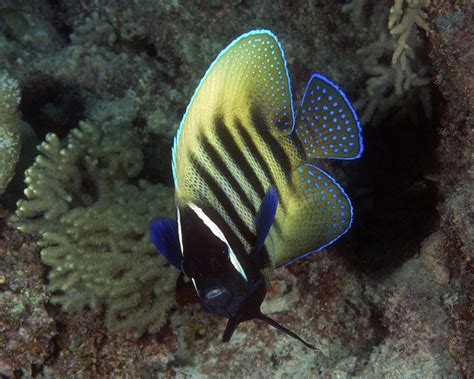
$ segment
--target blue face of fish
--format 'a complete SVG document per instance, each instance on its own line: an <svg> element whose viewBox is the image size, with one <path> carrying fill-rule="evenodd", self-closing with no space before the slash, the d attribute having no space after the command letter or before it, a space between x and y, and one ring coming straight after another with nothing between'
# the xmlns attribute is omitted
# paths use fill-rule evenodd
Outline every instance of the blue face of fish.
<svg viewBox="0 0 474 379"><path fill-rule="evenodd" d="M277 38L267 30L257 30L242 35L230 44L215 60L200 83L186 111L174 142L172 163L176 192L177 220L157 219L150 224L151 239L161 254L192 281L206 311L229 318L223 339L228 342L238 323L252 319L259 319L313 348L297 335L261 313L260 308L266 294L264 270L270 270L322 249L335 241L349 229L352 221L352 206L345 192L332 177L312 164L317 159L356 159L362 154L362 139L356 114L344 93L331 81L319 74L314 74L308 83L299 112L294 114L289 78L283 52Z"/></svg>

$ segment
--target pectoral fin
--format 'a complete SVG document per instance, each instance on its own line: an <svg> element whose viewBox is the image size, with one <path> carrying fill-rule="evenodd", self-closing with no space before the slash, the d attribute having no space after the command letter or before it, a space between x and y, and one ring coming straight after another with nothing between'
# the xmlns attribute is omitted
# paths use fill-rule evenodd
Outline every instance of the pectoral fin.
<svg viewBox="0 0 474 379"><path fill-rule="evenodd" d="M180 249L178 231L178 227L176 221L168 219L156 219L150 223L149 227L150 233L150 237L155 246L162 255L174 266L181 271L182 263L183 258Z"/></svg>
<svg viewBox="0 0 474 379"><path fill-rule="evenodd" d="M262 247L269 232L272 224L274 220L278 204L278 194L275 188L271 187L268 190L260 206L256 216L256 243L254 248L254 252L258 253Z"/></svg>

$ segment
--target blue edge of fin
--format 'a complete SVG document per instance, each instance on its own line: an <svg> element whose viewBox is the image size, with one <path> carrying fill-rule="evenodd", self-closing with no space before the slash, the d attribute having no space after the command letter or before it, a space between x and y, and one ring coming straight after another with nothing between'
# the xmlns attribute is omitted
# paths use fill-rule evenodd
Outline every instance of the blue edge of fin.
<svg viewBox="0 0 474 379"><path fill-rule="evenodd" d="M356 156L349 158L332 158L330 159L347 160L351 160L358 159L362 154L364 149L360 123L354 108L344 92L333 82L321 74L317 73L313 73L308 82L301 102L301 106L303 105L310 85L313 79L316 78L321 80L337 90L351 111L357 126L360 146L359 152ZM336 241L344 235L351 228L353 220L353 207L350 198L334 178L323 170L309 163L305 163L305 165L309 166L327 175L340 190L347 200L350 208L350 219L348 227L339 235L328 243L300 256L278 266L279 267L289 265L302 258L322 250Z"/></svg>
<svg viewBox="0 0 474 379"><path fill-rule="evenodd" d="M274 38L281 52L287 77L290 96L290 100L293 123L291 130L288 134L294 133L296 123L293 104L293 98L287 63L281 44L277 37L269 30L262 29L256 29L243 34L232 41L226 48L221 51L213 61L200 81L187 107L184 115L181 121L174 139L172 150L172 170L175 187L177 188L178 184L176 172L176 151L178 143L186 117L203 82L217 61L232 47L242 39L255 34L267 34ZM360 145L360 149L358 154L351 158L332 158L342 160L351 160L359 158L362 154L364 149L360 123L354 108L343 91L333 82L321 74L317 73L313 73L307 84L302 100L301 105L304 103L310 83L316 77L336 89L343 98L351 111L356 123L358 130ZM345 234L351 227L353 219L353 208L350 199L340 185L328 174L319 168L310 164L306 164L322 172L330 178L347 198L351 212L351 216L349 226L338 236L327 244L278 266L279 267L291 264L298 260L321 250L335 242Z"/></svg>

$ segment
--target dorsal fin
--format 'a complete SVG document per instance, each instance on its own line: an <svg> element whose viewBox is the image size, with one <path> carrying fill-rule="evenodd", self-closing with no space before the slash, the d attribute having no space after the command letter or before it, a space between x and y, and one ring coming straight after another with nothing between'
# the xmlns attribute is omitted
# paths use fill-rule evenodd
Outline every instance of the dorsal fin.
<svg viewBox="0 0 474 379"><path fill-rule="evenodd" d="M250 121L251 111L256 107L272 132L277 134L288 133L293 129L294 118L290 84L283 51L277 38L269 30L255 30L240 36L218 55L199 84L188 106L174 141L172 162L175 185L178 189L181 181L181 176L186 175L186 167L189 163L188 154L200 135L213 127L216 119L221 118L226 122L233 122L238 118L245 122Z"/></svg>

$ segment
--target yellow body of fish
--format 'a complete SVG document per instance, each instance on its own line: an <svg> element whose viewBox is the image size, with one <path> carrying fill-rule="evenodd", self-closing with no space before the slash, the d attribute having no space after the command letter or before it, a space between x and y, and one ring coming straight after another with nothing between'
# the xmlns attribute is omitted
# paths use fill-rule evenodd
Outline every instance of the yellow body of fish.
<svg viewBox="0 0 474 379"><path fill-rule="evenodd" d="M342 189L330 176L311 164L316 158L353 159L360 155L362 148L359 126L355 113L342 92L322 76L316 75L310 80L301 107L295 116L289 78L283 52L276 37L270 31L258 30L242 35L217 57L200 83L191 101L178 131L173 149L173 170L178 208L189 203L208 205L217 211L240 241L242 249L250 253L255 242L255 216L266 192L271 186L277 190L279 201L275 219L265 243L272 268L327 246L348 230L352 220L352 208L349 200Z"/></svg>

